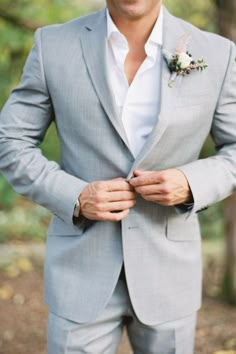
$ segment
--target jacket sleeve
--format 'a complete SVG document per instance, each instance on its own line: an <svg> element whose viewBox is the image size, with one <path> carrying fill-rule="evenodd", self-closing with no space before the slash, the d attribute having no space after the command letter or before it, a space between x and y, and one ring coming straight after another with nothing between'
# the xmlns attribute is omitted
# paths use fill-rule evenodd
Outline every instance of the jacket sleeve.
<svg viewBox="0 0 236 354"><path fill-rule="evenodd" d="M214 156L203 159L178 167L187 177L194 199L194 204L192 209L189 213L191 214L205 209L209 206L227 197L235 191L236 187L236 60L236 49L234 43L230 42L228 67L225 75L213 120L211 131L212 137L216 146L217 152Z"/></svg>
<svg viewBox="0 0 236 354"><path fill-rule="evenodd" d="M38 146L43 140L47 130L53 119L53 109L44 74L43 59L41 48L41 28L35 32L35 42L33 47L26 62L20 84L11 94L0 115L0 169L3 174L16 191L37 203L47 208L53 213L68 223L73 223L73 213L75 202L81 192L88 183L63 171L57 163L46 159Z"/></svg>

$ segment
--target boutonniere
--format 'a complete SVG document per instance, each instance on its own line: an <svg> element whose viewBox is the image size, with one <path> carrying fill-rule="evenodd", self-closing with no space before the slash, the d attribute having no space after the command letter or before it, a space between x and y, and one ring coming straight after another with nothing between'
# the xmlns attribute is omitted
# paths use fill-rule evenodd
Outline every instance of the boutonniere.
<svg viewBox="0 0 236 354"><path fill-rule="evenodd" d="M208 66L204 60L203 58L195 60L193 59L191 54L187 51L187 45L189 41L190 37L184 35L181 39L180 43L178 45L174 54L172 54L164 50L163 51L164 58L166 59L169 69L170 69L171 75L168 85L170 86L168 87L173 87L173 85L177 76L182 76L189 75L193 70L201 71L205 70Z"/></svg>

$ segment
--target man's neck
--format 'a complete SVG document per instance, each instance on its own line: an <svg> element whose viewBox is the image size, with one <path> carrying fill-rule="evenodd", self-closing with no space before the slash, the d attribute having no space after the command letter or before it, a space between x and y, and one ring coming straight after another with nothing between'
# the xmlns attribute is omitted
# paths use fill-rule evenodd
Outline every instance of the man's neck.
<svg viewBox="0 0 236 354"><path fill-rule="evenodd" d="M144 17L137 19L133 20L120 16L114 15L110 10L110 14L115 24L119 30L126 38L129 44L134 45L144 45L147 41L159 16L161 8L161 2L153 12Z"/></svg>

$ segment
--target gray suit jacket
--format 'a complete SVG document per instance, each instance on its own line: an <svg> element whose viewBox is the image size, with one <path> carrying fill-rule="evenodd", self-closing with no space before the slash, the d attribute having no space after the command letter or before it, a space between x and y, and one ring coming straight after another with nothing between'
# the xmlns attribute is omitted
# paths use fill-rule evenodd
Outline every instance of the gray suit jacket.
<svg viewBox="0 0 236 354"><path fill-rule="evenodd" d="M94 320L108 302L114 289L124 260L130 297L137 316L145 324L156 324L188 315L199 308L201 301L201 249L199 225L196 212L230 195L236 184L236 80L235 47L233 43L216 35L203 32L189 24L172 16L165 9L164 18L164 48L173 54L182 34L190 34L189 52L197 59L202 56L210 67L203 73L193 72L189 76L177 78L172 89L168 85L170 73L164 58L162 63L161 106L157 123L142 150L136 159L132 156L123 127L115 108L106 73L106 12L102 11L61 25L50 26L36 31L35 44L27 60L20 85L12 93L1 114L0 121L0 169L17 191L52 211L53 217L48 232L45 268L45 300L51 311L75 321L84 322ZM134 169L147 170L162 170L174 167L182 170L188 178L194 198L194 206L191 212L179 214L174 207L165 207L138 198L137 203L127 218L120 223L82 220L77 225L73 224L72 217L75 201L82 190L89 182L120 177L130 178ZM62 154L61 166L45 158L37 146L43 139L52 119L56 123ZM211 131L218 151L216 156L200 160L199 153L206 138Z"/></svg>

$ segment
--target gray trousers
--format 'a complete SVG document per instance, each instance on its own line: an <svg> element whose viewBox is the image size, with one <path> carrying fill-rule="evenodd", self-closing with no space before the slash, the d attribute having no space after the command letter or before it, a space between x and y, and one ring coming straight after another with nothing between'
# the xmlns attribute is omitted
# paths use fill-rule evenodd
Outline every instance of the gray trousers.
<svg viewBox="0 0 236 354"><path fill-rule="evenodd" d="M155 326L147 326L141 323L137 318L132 307L129 297L126 283L124 278L120 277L111 299L102 313L94 322L83 324L77 323L58 316L49 312L48 325L48 354L115 354L118 348L124 326L126 326L128 335L135 354L193 354L196 319L196 313L184 318L174 321Z"/></svg>

